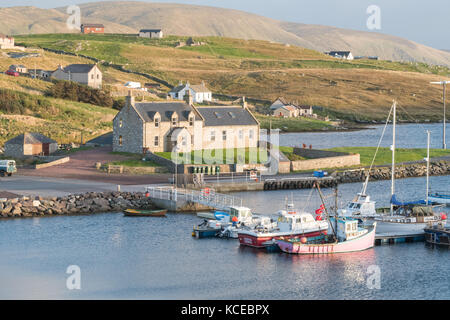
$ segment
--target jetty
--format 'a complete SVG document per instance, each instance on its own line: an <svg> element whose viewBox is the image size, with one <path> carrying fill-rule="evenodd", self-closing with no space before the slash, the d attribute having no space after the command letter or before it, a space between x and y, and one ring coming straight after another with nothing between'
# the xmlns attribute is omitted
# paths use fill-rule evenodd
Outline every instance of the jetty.
<svg viewBox="0 0 450 320"><path fill-rule="evenodd" d="M425 241L425 233L416 234L400 233L384 233L380 234L376 234L375 240L375 244L377 245L394 244L402 243L421 242Z"/></svg>
<svg viewBox="0 0 450 320"><path fill-rule="evenodd" d="M201 190L182 189L173 187L146 187L146 197L155 205L160 208L166 209L173 212L193 212L215 210L226 210L231 207L242 206L243 202L242 198L219 193L216 193L214 189L209 188L205 188Z"/></svg>

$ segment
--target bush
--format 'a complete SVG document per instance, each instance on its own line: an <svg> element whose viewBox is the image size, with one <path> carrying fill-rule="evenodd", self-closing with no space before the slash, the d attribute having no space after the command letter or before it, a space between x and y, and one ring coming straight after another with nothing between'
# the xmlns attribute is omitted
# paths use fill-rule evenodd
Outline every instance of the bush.
<svg viewBox="0 0 450 320"><path fill-rule="evenodd" d="M53 108L51 104L48 100L43 97L36 96L30 95L26 93L13 91L8 89L0 89L0 111L6 114L18 114L22 115L29 114L38 113L44 110L47 112L52 112Z"/></svg>
<svg viewBox="0 0 450 320"><path fill-rule="evenodd" d="M114 102L107 90L94 89L87 86L79 84L75 82L60 80L56 80L53 87L49 89L46 93L46 95L51 97L70 100L80 102L92 104L105 107L113 107Z"/></svg>

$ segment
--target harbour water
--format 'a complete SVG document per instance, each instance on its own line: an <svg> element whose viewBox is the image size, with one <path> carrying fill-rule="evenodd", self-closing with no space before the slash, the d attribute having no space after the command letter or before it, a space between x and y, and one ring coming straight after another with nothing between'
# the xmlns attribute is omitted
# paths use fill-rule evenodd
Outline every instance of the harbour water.
<svg viewBox="0 0 450 320"><path fill-rule="evenodd" d="M432 247L420 242L376 247L363 252L324 256L296 256L284 254L268 254L260 250L240 247L237 240L210 239L197 240L191 237L192 227L202 221L197 216L185 214L169 214L167 218L125 218L121 213L86 216L70 216L0 220L0 298L75 299L450 299L448 267L450 253L448 249ZM260 213L273 213L284 205L286 196L292 196L281 191L237 193L244 198L245 204ZM421 197L423 189L424 178L400 179L397 184L401 197ZM68 290L66 286L66 270L69 265L78 265L81 271L81 290ZM389 195L389 181L372 182L368 190L381 205L385 204ZM304 207L311 190L294 190L292 194L296 207ZM339 186L343 202L360 189L362 184L347 184ZM380 289L370 289L371 277L374 265L380 272ZM448 186L449 177L432 177L431 184L437 188ZM319 204L317 194L312 192L310 209ZM332 190L324 190L328 196Z"/></svg>
<svg viewBox="0 0 450 320"><path fill-rule="evenodd" d="M191 214L168 214L168 218L125 218L120 212L87 216L67 216L0 220L0 299L241 299L450 299L448 266L450 255L449 249L430 246L420 242L377 247L363 252L324 256L296 256L279 253L268 254L260 250L240 247L237 240L208 239L197 240L191 237L191 228L202 220ZM287 197L293 200L296 207L314 211L320 204L316 191L307 190L277 191L237 193L255 213L271 214L283 207ZM344 133L338 140L333 133L300 134L282 135L282 145L299 145L306 136L305 143L322 148L344 145L377 145L379 125L376 129ZM425 195L425 178L410 178L396 181L399 200L423 199ZM376 181L369 184L368 192L379 206L388 206L391 181ZM401 125L407 129L400 147L424 147L421 135L410 125ZM68 290L66 284L69 275L65 272L70 265L80 266L81 274L81 290ZM362 183L339 185L339 204L343 205L361 190ZM431 190L447 190L450 184L450 176L430 177ZM433 145L439 147L439 125L432 125ZM333 204L332 190L324 190L328 203ZM378 290L372 281L378 269L380 278Z"/></svg>

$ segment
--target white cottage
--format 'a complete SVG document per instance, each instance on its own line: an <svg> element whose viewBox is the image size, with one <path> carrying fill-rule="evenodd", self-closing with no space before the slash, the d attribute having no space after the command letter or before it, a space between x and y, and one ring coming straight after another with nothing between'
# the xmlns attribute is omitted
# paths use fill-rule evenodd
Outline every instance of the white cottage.
<svg viewBox="0 0 450 320"><path fill-rule="evenodd" d="M185 93L189 90L193 98L193 103L202 103L206 101L212 101L212 92L206 87L204 82L202 80L202 84L198 85L190 85L188 81L185 85L181 81L178 86L173 88L169 93L169 95L172 99L179 100L185 100Z"/></svg>

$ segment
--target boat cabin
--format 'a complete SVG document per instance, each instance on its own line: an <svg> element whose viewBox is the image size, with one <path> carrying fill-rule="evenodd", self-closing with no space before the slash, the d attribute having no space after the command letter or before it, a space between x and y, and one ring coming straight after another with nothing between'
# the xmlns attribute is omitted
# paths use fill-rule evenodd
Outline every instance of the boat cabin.
<svg viewBox="0 0 450 320"><path fill-rule="evenodd" d="M299 212L287 211L283 210L278 212L278 227L281 232L287 232L293 230L297 230L308 229L317 226L318 222L314 218L312 214L304 212Z"/></svg>
<svg viewBox="0 0 450 320"><path fill-rule="evenodd" d="M348 203L345 209L341 210L342 215L350 217L355 215L368 216L376 216L375 201L370 200L370 196L366 195L367 194L358 193L354 200Z"/></svg>
<svg viewBox="0 0 450 320"><path fill-rule="evenodd" d="M368 231L367 229L360 228L358 225L358 219L348 218L339 218L338 220L337 227L337 231L338 241L342 241L349 240L359 237L365 233L369 232ZM331 223L334 223L334 219L332 219Z"/></svg>
<svg viewBox="0 0 450 320"><path fill-rule="evenodd" d="M250 208L244 207L230 207L230 218L232 222L233 220L234 219L232 218L237 217L238 221L242 223L251 223L253 218L253 216Z"/></svg>

